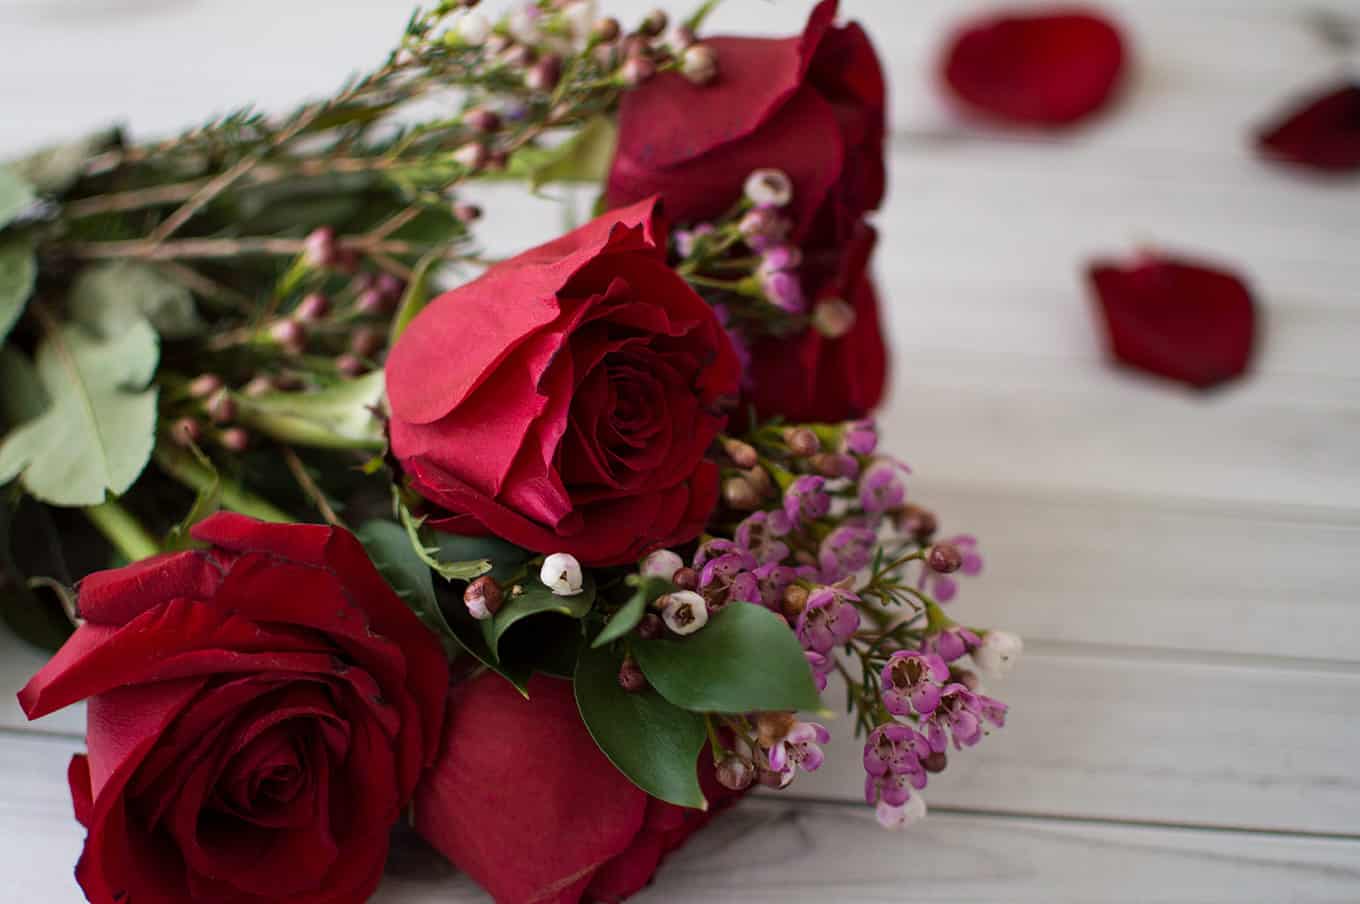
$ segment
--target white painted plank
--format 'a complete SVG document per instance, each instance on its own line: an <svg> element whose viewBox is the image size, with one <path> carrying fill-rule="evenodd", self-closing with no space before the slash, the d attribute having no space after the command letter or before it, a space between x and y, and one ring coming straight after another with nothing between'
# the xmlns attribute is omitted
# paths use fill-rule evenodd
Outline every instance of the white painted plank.
<svg viewBox="0 0 1360 904"><path fill-rule="evenodd" d="M900 902L907 888L923 900L1019 902L1237 902L1243 900L1346 901L1360 878L1360 842L1076 823L939 812L904 834L880 831L868 812L847 806L765 798L749 800L721 817L670 860L638 902L830 900L861 902ZM0 745L0 866L7 878L8 900L51 904L81 900L70 874L84 834L71 816L64 766L75 745L68 741L2 733ZM374 900L386 904L487 901L468 881L402 847L404 853Z"/></svg>

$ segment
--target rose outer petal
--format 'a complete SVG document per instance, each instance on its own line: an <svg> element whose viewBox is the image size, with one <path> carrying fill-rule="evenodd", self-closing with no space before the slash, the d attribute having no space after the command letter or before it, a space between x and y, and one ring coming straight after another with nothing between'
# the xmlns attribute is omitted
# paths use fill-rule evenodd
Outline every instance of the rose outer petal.
<svg viewBox="0 0 1360 904"><path fill-rule="evenodd" d="M1349 81L1307 98L1258 135L1257 146L1265 154L1273 159L1322 172L1345 173L1360 171L1360 83Z"/></svg>

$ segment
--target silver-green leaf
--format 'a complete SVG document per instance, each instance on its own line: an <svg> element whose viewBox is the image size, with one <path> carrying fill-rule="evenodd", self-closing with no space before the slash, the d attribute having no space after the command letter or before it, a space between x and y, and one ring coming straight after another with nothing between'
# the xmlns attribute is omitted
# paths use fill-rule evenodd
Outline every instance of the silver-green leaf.
<svg viewBox="0 0 1360 904"><path fill-rule="evenodd" d="M26 303L32 293L37 273L36 261L31 243L21 238L0 242L0 344L6 338L23 311Z"/></svg>
<svg viewBox="0 0 1360 904"><path fill-rule="evenodd" d="M199 334L203 327L189 290L166 276L154 266L134 261L121 261L90 266L75 279L68 296L68 308L73 318L108 336L116 335L132 323L145 318L164 339L175 340Z"/></svg>
<svg viewBox="0 0 1360 904"><path fill-rule="evenodd" d="M356 448L381 449L384 444L383 429L377 411L382 402L385 389L383 372L379 370L316 392L278 392L254 398L243 397L238 400L241 412L240 419L245 425L284 442L324 448Z"/></svg>
<svg viewBox="0 0 1360 904"><path fill-rule="evenodd" d="M0 166L0 228L5 227L23 212L34 201L35 197L32 185L11 168L6 166Z"/></svg>
<svg viewBox="0 0 1360 904"><path fill-rule="evenodd" d="M157 337L149 324L142 320L112 339L99 338L72 324L55 329L37 350L37 372L50 401L47 410L10 433L0 448L0 484L20 476L24 487L35 497L58 506L91 506L103 503L108 493L119 495L127 490L142 472L153 451L156 417L157 390L148 387L158 361Z"/></svg>

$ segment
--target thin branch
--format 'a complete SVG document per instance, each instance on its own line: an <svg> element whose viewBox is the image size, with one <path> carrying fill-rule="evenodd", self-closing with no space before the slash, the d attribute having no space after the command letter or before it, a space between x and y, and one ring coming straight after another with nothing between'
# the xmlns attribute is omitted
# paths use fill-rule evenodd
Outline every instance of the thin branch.
<svg viewBox="0 0 1360 904"><path fill-rule="evenodd" d="M52 249L70 257L83 260L123 259L128 258L155 261L194 259L219 259L243 256L295 256L305 251L305 239L281 238L231 238L227 239L185 239L165 242L153 247L143 240L96 242L80 242L54 245ZM371 243L362 238L340 240L341 247L368 254L419 255L431 250L427 244L390 240Z"/></svg>
<svg viewBox="0 0 1360 904"><path fill-rule="evenodd" d="M282 451L285 462L303 492L319 511L325 521L333 526L346 527L328 502L323 492L307 472L304 464L291 447L283 446Z"/></svg>
<svg viewBox="0 0 1360 904"><path fill-rule="evenodd" d="M176 261L164 261L162 265L163 270L182 285L203 297L218 301L243 313L252 313L256 306L250 297L215 281L191 267Z"/></svg>

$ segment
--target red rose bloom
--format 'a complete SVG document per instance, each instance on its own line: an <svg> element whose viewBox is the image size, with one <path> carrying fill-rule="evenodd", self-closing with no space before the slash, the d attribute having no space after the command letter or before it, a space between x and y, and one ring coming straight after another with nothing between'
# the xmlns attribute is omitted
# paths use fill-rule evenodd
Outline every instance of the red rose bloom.
<svg viewBox="0 0 1360 904"><path fill-rule="evenodd" d="M573 904L582 900L616 902L634 894L649 882L663 858L740 795L716 784L707 749L699 759L701 785L711 807L707 812L680 808L649 797L616 769L594 743L579 715L570 682L537 675L530 683L527 700L501 677L486 673L454 687L440 757L418 788L415 809L417 831L494 896L498 904Z"/></svg>
<svg viewBox="0 0 1360 904"><path fill-rule="evenodd" d="M674 72L660 75L624 96L619 115L620 138L608 181L607 203L617 207L657 193L664 198L669 215L677 222L699 222L725 213L742 196L743 184L752 171L763 168L782 169L793 181L794 238L801 243L817 232L821 243L838 243L865 212L876 208L884 195L885 86L876 53L860 26L833 27L837 0L825 0L814 9L803 35L784 39L717 37L703 41L717 52L720 73L714 82L698 87Z"/></svg>
<svg viewBox="0 0 1360 904"><path fill-rule="evenodd" d="M1259 149L1273 159L1318 171L1339 174L1360 171L1360 83L1347 82L1308 99L1261 133L1257 140Z"/></svg>
<svg viewBox="0 0 1360 904"><path fill-rule="evenodd" d="M655 548L683 542L699 534L716 501L718 472L703 456L725 422L716 410L720 399L736 394L739 368L734 351L710 307L664 262L666 241L655 199L610 214L488 270L480 279L438 298L414 320L390 354L386 369L392 449L416 492L451 513L431 523L453 533L490 533L533 551L571 553L588 566L628 563Z"/></svg>
<svg viewBox="0 0 1360 904"><path fill-rule="evenodd" d="M1094 263L1088 272L1104 319L1111 356L1121 363L1199 388L1207 388L1242 375L1248 367L1255 339L1255 304L1245 283L1232 273L1183 260L1146 257L1125 266L1107 262Z"/></svg>
<svg viewBox="0 0 1360 904"><path fill-rule="evenodd" d="M1102 108L1109 101L1123 73L1126 53L1118 28L1098 14L1075 9L1058 9L1044 12L1020 11L992 15L967 23L950 41L943 63L943 80L954 96L974 111L1014 124L1045 127L1060 127L1074 124Z"/></svg>
<svg viewBox="0 0 1360 904"><path fill-rule="evenodd" d="M30 719L88 697L87 755L74 757L69 774L77 818L89 832L75 876L94 904L180 904L187 901L348 903L367 899L381 879L390 829L436 750L449 673L440 645L383 581L353 535L321 526L264 524L238 515L220 514L196 526L192 535L212 548L160 556L84 579L78 602L85 623L18 696Z"/></svg>
<svg viewBox="0 0 1360 904"><path fill-rule="evenodd" d="M839 298L848 302L854 312L854 324L846 334L832 340L811 328L794 337L765 337L752 344L743 400L754 406L760 418L782 417L792 421L836 422L865 416L881 402L888 373L888 357L879 322L877 295L868 270L877 233L862 222L842 254L810 256L804 262L803 279L813 299Z"/></svg>

